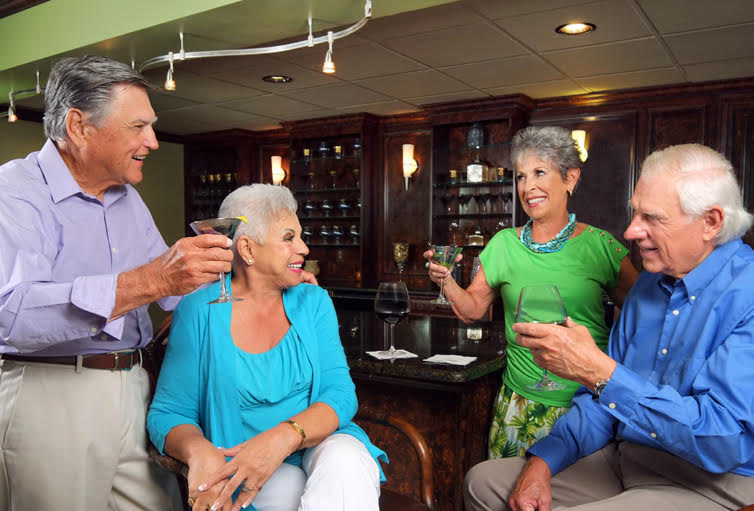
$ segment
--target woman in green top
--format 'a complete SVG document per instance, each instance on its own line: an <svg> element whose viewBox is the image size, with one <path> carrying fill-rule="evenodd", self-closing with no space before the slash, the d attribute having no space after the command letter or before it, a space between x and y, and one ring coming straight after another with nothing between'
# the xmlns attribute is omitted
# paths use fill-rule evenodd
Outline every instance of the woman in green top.
<svg viewBox="0 0 754 511"><path fill-rule="evenodd" d="M464 290L453 280L448 269L438 264L429 264L429 276L436 283L443 281L445 295L453 304L453 310L462 321L471 322L483 317L498 293L503 299L507 345L507 366L503 376L503 384L496 400L489 440L490 458L521 455L536 441L548 434L555 420L567 410L579 384L550 376L566 385L565 390L538 392L526 388L541 378L541 370L534 362L529 350L516 344L513 330L515 305L522 286L557 284L569 316L578 323L587 326L597 343L604 351L609 335L602 300L605 290L619 307L637 276L624 247L604 230L579 222L567 211L568 201L580 178L580 157L569 131L559 127L527 127L513 137L511 156L515 166L518 196L523 209L530 218L523 227L505 229L497 233L480 254L481 266L469 287ZM424 254L431 261L432 251Z"/></svg>

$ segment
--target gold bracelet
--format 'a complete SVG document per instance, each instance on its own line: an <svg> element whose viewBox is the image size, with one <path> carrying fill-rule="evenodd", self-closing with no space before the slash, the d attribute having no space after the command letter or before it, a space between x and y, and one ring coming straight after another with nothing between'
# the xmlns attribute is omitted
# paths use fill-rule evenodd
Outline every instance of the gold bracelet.
<svg viewBox="0 0 754 511"><path fill-rule="evenodd" d="M282 422L289 424L301 437L301 441L298 449L302 448L306 439L306 434L303 428L296 422L289 419Z"/></svg>

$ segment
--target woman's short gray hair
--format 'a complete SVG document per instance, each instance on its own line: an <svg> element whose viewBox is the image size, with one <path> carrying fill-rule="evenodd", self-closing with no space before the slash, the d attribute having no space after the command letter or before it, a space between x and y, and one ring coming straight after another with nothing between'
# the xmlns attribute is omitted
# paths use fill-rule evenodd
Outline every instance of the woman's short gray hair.
<svg viewBox="0 0 754 511"><path fill-rule="evenodd" d="M530 126L517 132L513 138L511 152L511 160L516 167L527 152L534 152L541 160L547 160L557 167L563 180L567 179L567 170L571 168L581 168L582 164L576 144L571 135L570 131L562 127L548 126L544 127Z"/></svg>
<svg viewBox="0 0 754 511"><path fill-rule="evenodd" d="M715 239L718 245L743 236L751 226L754 218L743 206L742 196L732 165L726 157L711 148L698 144L684 144L670 147L651 153L642 164L641 177L652 178L662 175L670 175L676 177L676 184L681 208L685 214L693 219L697 218L715 205L722 207L724 214L723 226Z"/></svg>
<svg viewBox="0 0 754 511"><path fill-rule="evenodd" d="M54 64L45 87L45 111L43 121L44 134L53 141L62 141L67 138L66 119L68 112L71 108L76 108L87 114L90 122L97 126L101 126L109 114L114 86L118 84L133 85L149 90L155 88L145 77L125 64L106 57L88 55L61 59Z"/></svg>
<svg viewBox="0 0 754 511"><path fill-rule="evenodd" d="M247 219L247 223L241 223L234 237L234 243L241 235L247 235L258 244L262 245L268 234L270 223L278 218L285 212L295 215L298 207L297 202L290 190L287 187L261 183L239 187L225 197L219 209L219 217L236 217L243 216Z"/></svg>

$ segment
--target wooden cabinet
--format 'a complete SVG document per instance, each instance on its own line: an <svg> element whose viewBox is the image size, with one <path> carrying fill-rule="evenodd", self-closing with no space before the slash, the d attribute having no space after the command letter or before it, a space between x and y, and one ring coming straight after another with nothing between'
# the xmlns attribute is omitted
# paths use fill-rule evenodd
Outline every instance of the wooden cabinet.
<svg viewBox="0 0 754 511"><path fill-rule="evenodd" d="M372 116L358 115L318 121L289 123L284 126L290 134L289 173L287 184L293 192L299 204L299 219L302 226L302 235L310 250L307 260L316 260L319 271L317 278L322 285L332 287L376 287L376 269L374 265L376 256L364 242L374 236L374 220L368 211L373 201L370 192L374 171L373 165L376 123Z"/></svg>

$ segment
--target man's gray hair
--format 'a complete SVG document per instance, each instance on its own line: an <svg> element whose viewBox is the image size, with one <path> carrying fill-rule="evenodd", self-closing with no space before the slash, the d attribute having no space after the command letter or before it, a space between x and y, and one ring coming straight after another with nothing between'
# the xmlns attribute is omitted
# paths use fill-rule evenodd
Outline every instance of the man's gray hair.
<svg viewBox="0 0 754 511"><path fill-rule="evenodd" d="M240 223L234 237L234 250L236 240L243 235L247 235L258 244L262 245L268 234L270 223L278 218L285 212L295 215L298 207L297 202L290 190L284 186L257 183L245 186L241 186L226 196L221 205L219 211L219 217L236 217L243 216L247 219L247 223Z"/></svg>
<svg viewBox="0 0 754 511"><path fill-rule="evenodd" d="M743 236L751 226L754 218L743 206L742 195L732 165L726 157L711 148L698 144L684 144L670 147L651 153L642 164L641 177L652 178L662 175L676 176L676 184L681 208L685 214L694 219L705 213L714 205L720 206L724 212L723 226L715 239L718 245Z"/></svg>
<svg viewBox="0 0 754 511"><path fill-rule="evenodd" d="M511 160L516 167L527 152L534 152L540 159L548 161L558 168L563 180L567 180L567 170L571 168L581 168L582 164L575 141L571 136L570 131L565 128L552 126L544 127L530 126L517 132L513 138L511 152Z"/></svg>
<svg viewBox="0 0 754 511"><path fill-rule="evenodd" d="M87 114L90 122L97 126L101 126L109 115L114 85L120 84L137 86L147 90L155 88L145 77L127 65L106 57L87 55L83 56L64 58L56 62L53 66L45 88L45 110L43 122L44 132L47 137L55 141L62 141L67 138L66 119L68 112L71 108L76 108Z"/></svg>

